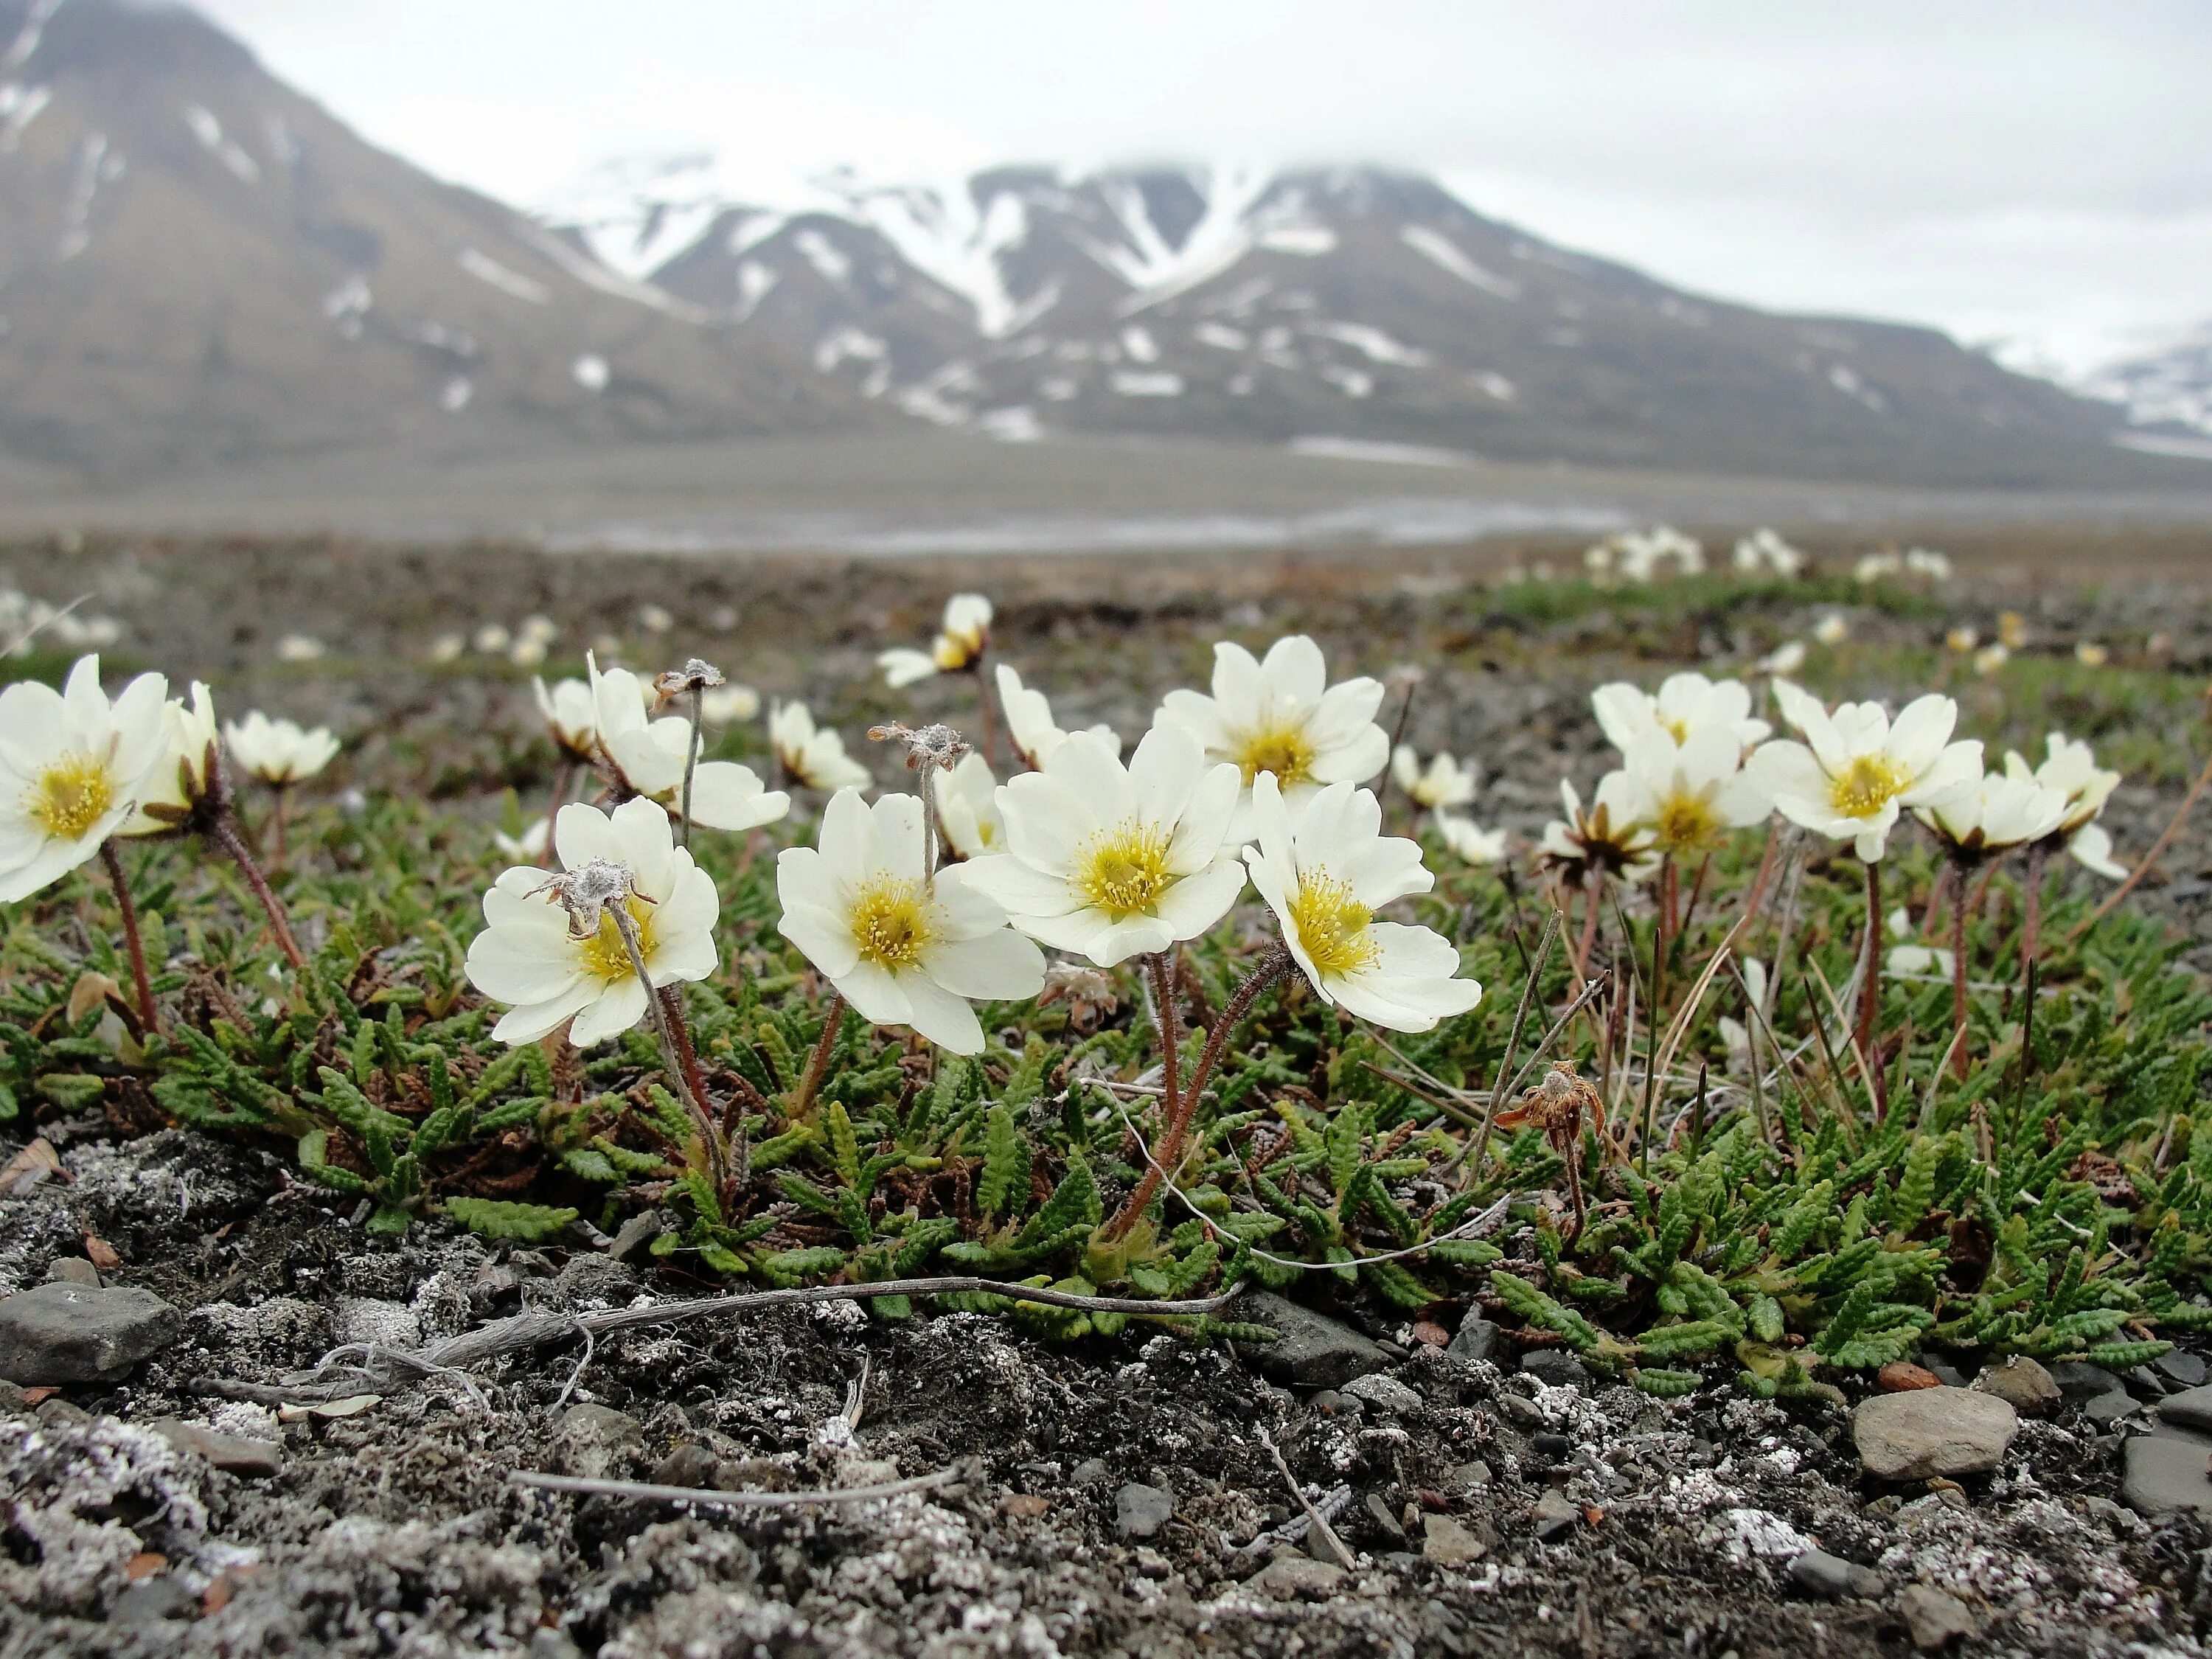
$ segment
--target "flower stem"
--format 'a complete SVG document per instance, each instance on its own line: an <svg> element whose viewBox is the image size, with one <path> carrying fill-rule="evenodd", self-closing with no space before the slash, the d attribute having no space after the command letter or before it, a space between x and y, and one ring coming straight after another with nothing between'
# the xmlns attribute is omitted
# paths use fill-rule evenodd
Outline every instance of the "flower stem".
<svg viewBox="0 0 2212 1659"><path fill-rule="evenodd" d="M158 1036L163 1031L151 984L137 910L129 884L112 838L102 843L100 856L117 896L126 947L142 1020L148 1033Z"/></svg>
<svg viewBox="0 0 2212 1659"><path fill-rule="evenodd" d="M289 965L295 972L306 969L306 959L294 935L284 907L271 889L245 840L234 814L225 809L214 820L207 831L219 848L236 863L262 908L278 944Z"/></svg>
<svg viewBox="0 0 2212 1659"><path fill-rule="evenodd" d="M995 682L991 671L990 652L987 644L975 659L975 673L979 691L979 717L982 750L987 763L995 769L999 763L997 751L997 721L992 707Z"/></svg>
<svg viewBox="0 0 2212 1659"><path fill-rule="evenodd" d="M1292 962L1288 951L1278 942L1274 944L1231 999L1213 1024L1192 1075L1177 1097L1174 1082L1176 1061L1169 1060L1164 1071L1164 1099L1169 1115L1167 1130L1140 1182L1103 1232L1108 1242L1121 1239L1142 1216L1157 1194L1164 1173L1179 1164L1201 1097L1233 1029L1241 1023L1261 992L1283 975ZM1171 998L1163 990L1158 993L1164 1042L1173 1019ZM1164 957L1150 959L1156 986L1164 987L1166 977Z"/></svg>
<svg viewBox="0 0 2212 1659"><path fill-rule="evenodd" d="M1601 867L1593 861L1589 867L1585 881L1583 923L1575 960L1577 981L1586 981L1589 977L1589 961L1595 943L1601 911L1601 901L1604 876Z"/></svg>
<svg viewBox="0 0 2212 1659"><path fill-rule="evenodd" d="M1948 867L1956 890L1951 920L1954 1016L1954 1076L1962 1080L1967 1076L1968 1063L1964 1036L1968 1023L1966 907L1964 901L1966 870L1955 860Z"/></svg>
<svg viewBox="0 0 2212 1659"><path fill-rule="evenodd" d="M555 854L551 827L566 801L573 782L576 763L564 749L557 760L547 812L548 831L546 841L538 857L539 868L550 868Z"/></svg>
<svg viewBox="0 0 2212 1659"><path fill-rule="evenodd" d="M275 801L274 815L272 868L281 872L287 863L289 833L289 787L283 784L271 786Z"/></svg>
<svg viewBox="0 0 2212 1659"><path fill-rule="evenodd" d="M727 1164L719 1133L705 1107L702 1091L696 1090L691 1078L697 1069L686 1030L679 1040L678 1033L682 1028L681 1003L672 995L665 997L651 981L643 957L635 920L625 902L607 904L604 913L611 918L644 994L662 1052L663 1064L701 1136L703 1149L718 1195L726 1190Z"/></svg>
<svg viewBox="0 0 2212 1659"><path fill-rule="evenodd" d="M2024 900L2025 909L2021 945L2023 974L2033 964L2039 953L2041 913L2040 900L2047 842L2039 841L2031 845L2027 853Z"/></svg>
<svg viewBox="0 0 2212 1659"><path fill-rule="evenodd" d="M701 752L703 716L703 686L695 681L690 689L690 728L681 797L681 817L680 843L688 848L690 833L691 829L694 777Z"/></svg>
<svg viewBox="0 0 2212 1659"><path fill-rule="evenodd" d="M1873 1087L1875 1120L1878 1124L1886 1114L1886 1075L1874 1046L1880 990L1881 944L1881 867L1879 860L1869 860L1864 865L1867 915L1861 991L1855 1038Z"/></svg>
<svg viewBox="0 0 2212 1659"><path fill-rule="evenodd" d="M842 993L835 993L819 1038L812 1052L797 1097L788 1115L795 1119L803 1115L811 1106L823 1081L848 1005Z"/></svg>

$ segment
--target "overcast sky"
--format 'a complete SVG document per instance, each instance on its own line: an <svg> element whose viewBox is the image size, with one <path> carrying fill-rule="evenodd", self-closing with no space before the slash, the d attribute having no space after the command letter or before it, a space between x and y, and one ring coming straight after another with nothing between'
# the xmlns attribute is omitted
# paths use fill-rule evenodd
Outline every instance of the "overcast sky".
<svg viewBox="0 0 2212 1659"><path fill-rule="evenodd" d="M711 149L726 179L765 200L840 162L884 179L935 179L1000 161L1382 161L1436 172L1475 207L1567 245L1620 257L1688 288L1770 305L1922 319L2078 367L2212 319L2212 8L2207 0L1923 0L1780 7L1767 0L1549 0L1539 6L1478 0L196 0L284 76L374 139L434 171L527 206L555 202L599 161Z"/></svg>

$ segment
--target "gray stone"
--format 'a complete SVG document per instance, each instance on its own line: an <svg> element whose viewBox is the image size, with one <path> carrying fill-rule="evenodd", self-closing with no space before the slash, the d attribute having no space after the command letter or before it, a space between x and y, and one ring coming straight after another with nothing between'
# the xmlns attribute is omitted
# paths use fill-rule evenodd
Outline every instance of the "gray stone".
<svg viewBox="0 0 2212 1659"><path fill-rule="evenodd" d="M0 1300L0 1376L27 1387L118 1379L140 1361L173 1343L182 1330L182 1317L173 1307L149 1291L134 1287L92 1287L66 1281L38 1285Z"/></svg>
<svg viewBox="0 0 2212 1659"><path fill-rule="evenodd" d="M1282 1600L1324 1600L1334 1595L1347 1582L1348 1576L1341 1565L1296 1556L1286 1556L1273 1561L1249 1582L1263 1594Z"/></svg>
<svg viewBox="0 0 2212 1659"><path fill-rule="evenodd" d="M2148 1365L2139 1365L2130 1369L2125 1375L2124 1380L2131 1392L2142 1398L2155 1401L2173 1391L2159 1374Z"/></svg>
<svg viewBox="0 0 2212 1659"><path fill-rule="evenodd" d="M1090 1458L1078 1463L1069 1475L1071 1482L1076 1485L1088 1485L1105 1479L1109 1472L1109 1467L1102 1459Z"/></svg>
<svg viewBox="0 0 2212 1659"><path fill-rule="evenodd" d="M98 1269L89 1259L76 1256L58 1256L50 1263L46 1277L46 1282L71 1283L99 1288L102 1283Z"/></svg>
<svg viewBox="0 0 2212 1659"><path fill-rule="evenodd" d="M2212 1431L2212 1384L2194 1388L2172 1395L2160 1401L2155 1408L2158 1416L2162 1422L2184 1428Z"/></svg>
<svg viewBox="0 0 2212 1659"><path fill-rule="evenodd" d="M581 1404L571 1407L560 1418L556 1434L560 1457L567 1473L588 1478L605 1478L629 1462L632 1455L644 1446L644 1430L638 1419L612 1407L597 1404Z"/></svg>
<svg viewBox="0 0 2212 1659"><path fill-rule="evenodd" d="M1534 1401L1524 1395L1509 1391L1501 1391L1497 1401L1498 1409L1510 1421L1524 1429L1542 1429L1547 1420L1541 1410Z"/></svg>
<svg viewBox="0 0 2212 1659"><path fill-rule="evenodd" d="M1980 1623L1966 1604L1949 1594L1929 1585L1917 1584L1908 1587L1900 1598L1900 1607L1915 1646L1923 1651L1936 1651L1954 1642L1978 1634Z"/></svg>
<svg viewBox="0 0 2212 1659"><path fill-rule="evenodd" d="M650 1478L653 1484L706 1489L714 1484L720 1461L710 1449L696 1442L686 1442L676 1447L654 1467Z"/></svg>
<svg viewBox="0 0 2212 1659"><path fill-rule="evenodd" d="M2123 1391L2100 1395L2090 1400L2082 1409L2085 1416L2100 1425L2110 1426L2143 1410L2144 1406Z"/></svg>
<svg viewBox="0 0 2212 1659"><path fill-rule="evenodd" d="M1148 1540L1157 1535L1173 1516L1176 1503L1171 1492L1149 1485L1133 1483L1122 1486L1115 1495L1115 1531L1123 1540Z"/></svg>
<svg viewBox="0 0 2212 1659"><path fill-rule="evenodd" d="M283 1466L283 1449L276 1443L225 1434L204 1425L167 1418L147 1425L178 1449L199 1454L214 1468L246 1478L270 1478L281 1473Z"/></svg>
<svg viewBox="0 0 2212 1659"><path fill-rule="evenodd" d="M2005 1401L2023 1416L2040 1416L2057 1407L2063 1396L2048 1370L2032 1357L2013 1356L1992 1361L1985 1366L1972 1385L1975 1389Z"/></svg>
<svg viewBox="0 0 2212 1659"><path fill-rule="evenodd" d="M665 1230L663 1219L659 1212L647 1210L631 1216L617 1231L608 1249L608 1255L616 1261L622 1261L639 1248L656 1237Z"/></svg>
<svg viewBox="0 0 2212 1659"><path fill-rule="evenodd" d="M1486 1462L1479 1458L1453 1467L1448 1477L1449 1489L1455 1491L1466 1491L1489 1485L1492 1479L1492 1472Z"/></svg>
<svg viewBox="0 0 2212 1659"><path fill-rule="evenodd" d="M1340 1388L1354 1377L1386 1368L1389 1358L1375 1342L1340 1322L1274 1294L1264 1291L1249 1294L1238 1304L1239 1320L1270 1327L1280 1333L1278 1341L1240 1346L1240 1352L1260 1372L1279 1382L1305 1388Z"/></svg>
<svg viewBox="0 0 2212 1659"><path fill-rule="evenodd" d="M1819 1549L1808 1549L1792 1559L1787 1571L1792 1583L1807 1595L1831 1601L1848 1598L1876 1599L1884 1594L1887 1583L1882 1575L1868 1567L1829 1554Z"/></svg>
<svg viewBox="0 0 2212 1659"><path fill-rule="evenodd" d="M1919 1362L1923 1368L1936 1377L1939 1382L1946 1386L1962 1387L1967 1386L1968 1379L1960 1370L1946 1362L1923 1354Z"/></svg>
<svg viewBox="0 0 2212 1659"><path fill-rule="evenodd" d="M1535 1536L1542 1541L1553 1540L1582 1523L1584 1518L1580 1508L1557 1489L1547 1489L1534 1505L1532 1518Z"/></svg>
<svg viewBox="0 0 2212 1659"><path fill-rule="evenodd" d="M1471 1306L1445 1351L1450 1357L1470 1361L1494 1361L1499 1358L1503 1337L1502 1328L1484 1316L1479 1308Z"/></svg>
<svg viewBox="0 0 2212 1659"><path fill-rule="evenodd" d="M2082 1403L2104 1394L2125 1391L2121 1378L2107 1369L2081 1361L2060 1361L2048 1368L2066 1401Z"/></svg>
<svg viewBox="0 0 2212 1659"><path fill-rule="evenodd" d="M1468 1566L1487 1553L1487 1544L1465 1524L1449 1516L1437 1515L1426 1518L1421 1552L1422 1559L1438 1567L1449 1570Z"/></svg>
<svg viewBox="0 0 2212 1659"><path fill-rule="evenodd" d="M199 1598L173 1576L164 1573L131 1583L116 1600L108 1613L109 1625L124 1626L149 1624L192 1616L198 1610Z"/></svg>
<svg viewBox="0 0 2212 1659"><path fill-rule="evenodd" d="M1421 1411L1424 1404L1421 1395L1410 1386L1384 1373L1376 1372L1358 1376L1345 1384L1342 1392L1387 1413L1401 1416Z"/></svg>
<svg viewBox="0 0 2212 1659"><path fill-rule="evenodd" d="M1564 1349L1536 1348L1523 1353L1520 1369L1549 1386L1580 1386L1589 1383L1589 1375L1577 1358Z"/></svg>
<svg viewBox="0 0 2212 1659"><path fill-rule="evenodd" d="M1404 1525L1398 1516L1393 1514L1388 1502L1380 1492L1370 1491L1364 1495L1363 1506L1369 1517L1389 1537L1402 1542L1406 1537Z"/></svg>
<svg viewBox="0 0 2212 1659"><path fill-rule="evenodd" d="M581 1650L573 1638L562 1630L541 1627L532 1632L528 1650L529 1659L581 1659Z"/></svg>
<svg viewBox="0 0 2212 1659"><path fill-rule="evenodd" d="M2128 1505L2148 1518L2182 1510L2212 1511L2212 1440L2163 1429L2152 1434L2130 1437L2126 1443L2121 1497Z"/></svg>
<svg viewBox="0 0 2212 1659"><path fill-rule="evenodd" d="M2157 1358L2153 1363L2155 1369L2167 1379L2185 1388L2193 1388L2205 1384L2211 1375L2203 1357L2176 1348Z"/></svg>
<svg viewBox="0 0 2212 1659"><path fill-rule="evenodd" d="M1888 1480L1912 1480L1982 1474L1995 1468L2019 1429L2019 1417L2011 1404L1989 1393L1940 1387L1869 1397L1857 1407L1852 1417L1852 1437L1868 1474Z"/></svg>

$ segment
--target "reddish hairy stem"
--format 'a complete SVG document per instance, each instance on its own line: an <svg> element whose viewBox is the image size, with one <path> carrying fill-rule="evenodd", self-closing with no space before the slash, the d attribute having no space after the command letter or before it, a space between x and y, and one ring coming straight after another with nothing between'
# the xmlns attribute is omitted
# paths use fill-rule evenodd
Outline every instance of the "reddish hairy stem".
<svg viewBox="0 0 2212 1659"><path fill-rule="evenodd" d="M1880 860L1875 860L1865 862L1867 924L1856 1041L1873 1086L1875 1118L1878 1124L1886 1114L1886 1075L1874 1046L1880 987L1881 939L1881 930Z"/></svg>
<svg viewBox="0 0 2212 1659"><path fill-rule="evenodd" d="M842 992L836 992L826 1014L823 1030L811 1054L797 1097L789 1115L795 1119L806 1112L811 1107L823 1082L848 1004Z"/></svg>
<svg viewBox="0 0 2212 1659"><path fill-rule="evenodd" d="M256 862L234 815L226 810L216 818L209 832L217 845L234 861L262 907L278 944L289 965L296 971L305 969L307 961L293 933L287 913Z"/></svg>
<svg viewBox="0 0 2212 1659"><path fill-rule="evenodd" d="M117 896L140 1016L148 1032L158 1036L162 1031L158 1008L154 995L134 900L113 840L104 841L99 854Z"/></svg>
<svg viewBox="0 0 2212 1659"><path fill-rule="evenodd" d="M1954 860L1946 867L1959 890L1957 902L1954 903L1951 927L1954 960L1954 1045L1953 1074L1962 1081L1967 1074L1968 1067L1966 1042L1955 1040L1965 1033L1968 1022L1966 930L1966 908L1964 902L1965 874L1964 866Z"/></svg>

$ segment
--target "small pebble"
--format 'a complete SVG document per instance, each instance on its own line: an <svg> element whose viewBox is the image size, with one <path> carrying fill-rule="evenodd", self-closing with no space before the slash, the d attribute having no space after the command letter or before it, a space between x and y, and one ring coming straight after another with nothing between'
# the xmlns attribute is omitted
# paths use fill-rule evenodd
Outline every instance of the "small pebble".
<svg viewBox="0 0 2212 1659"><path fill-rule="evenodd" d="M1885 1392L1895 1393L1942 1387L1941 1379L1923 1366L1902 1361L1894 1361L1881 1367L1877 1373L1877 1384Z"/></svg>
<svg viewBox="0 0 2212 1659"><path fill-rule="evenodd" d="M2208 1378L2208 1364L2201 1356L2176 1348L2153 1361L2154 1367L2167 1379L2185 1388L2192 1388L2204 1384Z"/></svg>

